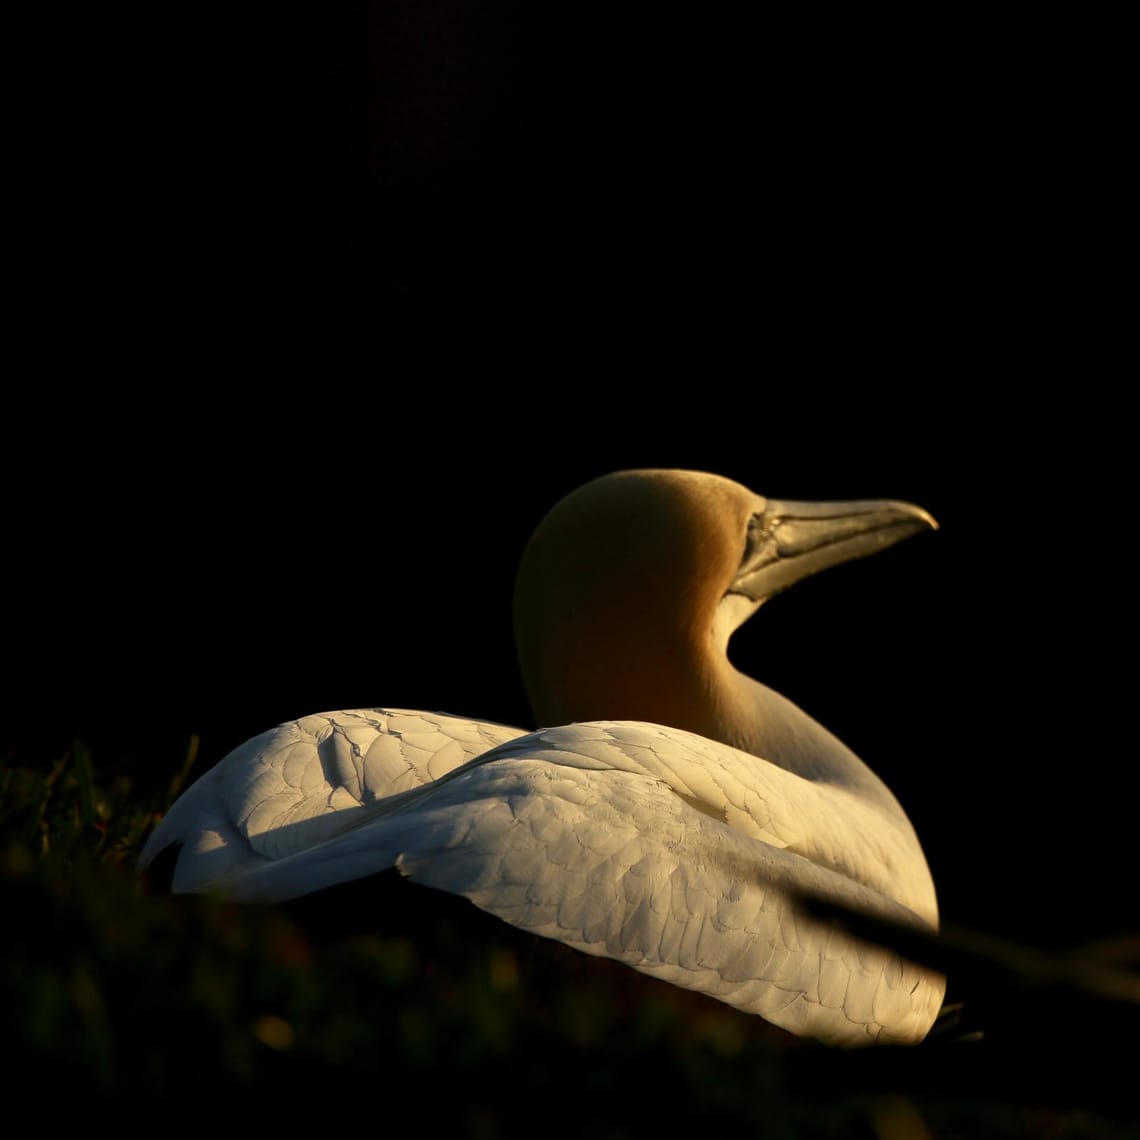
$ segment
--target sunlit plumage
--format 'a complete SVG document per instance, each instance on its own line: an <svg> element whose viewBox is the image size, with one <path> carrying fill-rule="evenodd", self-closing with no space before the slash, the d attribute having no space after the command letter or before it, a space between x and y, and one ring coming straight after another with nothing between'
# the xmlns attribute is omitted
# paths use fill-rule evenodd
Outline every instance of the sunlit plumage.
<svg viewBox="0 0 1140 1140"><path fill-rule="evenodd" d="M916 506L888 501L808 504L766 500L737 483L704 472L628 471L595 480L558 503L533 535L520 567L515 594L516 642L539 732L423 711L368 709L319 714L281 725L237 748L181 796L144 847L143 866L169 845L181 845L172 883L176 891L221 890L243 901L285 900L395 867L414 882L460 895L515 926L717 998L796 1033L843 1045L920 1041L940 1011L943 977L805 915L787 895L812 893L906 923L937 927L933 882L915 832L891 791L847 747L790 701L735 669L726 657L730 635L769 597L810 573L884 548L935 523Z"/></svg>

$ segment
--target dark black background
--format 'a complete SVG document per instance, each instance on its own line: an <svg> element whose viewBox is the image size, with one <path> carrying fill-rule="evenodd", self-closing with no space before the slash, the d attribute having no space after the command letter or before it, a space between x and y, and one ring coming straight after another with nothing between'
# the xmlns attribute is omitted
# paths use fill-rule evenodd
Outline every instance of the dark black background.
<svg viewBox="0 0 1140 1140"><path fill-rule="evenodd" d="M511 578L527 534L556 498L596 473L644 465L707 468L781 498L899 497L927 507L943 529L801 585L761 613L733 644L737 664L798 701L859 751L899 794L927 847L948 917L1056 945L1131 928L1133 432L1124 383L1131 348L1117 273L1125 254L1110 34L1058 26L778 24L756 17L404 1L281 5L263 18L195 14L67 30L47 53L39 87L49 126L34 132L26 298L32 358L6 430L9 687L4 731L19 753L49 760L77 733L104 763L137 773L175 767L191 733L201 737L200 771L246 737L295 714L380 703L528 723L509 630Z"/></svg>

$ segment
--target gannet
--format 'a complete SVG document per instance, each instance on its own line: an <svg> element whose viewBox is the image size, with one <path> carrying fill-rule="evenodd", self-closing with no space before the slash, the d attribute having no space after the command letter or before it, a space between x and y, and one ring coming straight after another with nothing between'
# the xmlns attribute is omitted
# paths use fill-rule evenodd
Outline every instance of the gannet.
<svg viewBox="0 0 1140 1140"><path fill-rule="evenodd" d="M525 549L515 583L514 622L518 655L538 731L443 713L379 708L323 712L280 725L238 747L185 791L151 834L139 858L143 869L167 846L180 846L171 884L175 892L220 891L240 901L280 902L393 868L416 883L464 897L510 924L720 1000L797 1034L841 1046L919 1042L942 1007L944 977L807 915L795 900L807 894L933 931L938 923L935 886L915 831L895 796L862 760L796 704L735 668L727 657L730 637L770 597L819 570L876 552L937 523L915 504L887 500L809 503L764 498L731 479L695 470L633 470L603 476L570 493L545 516Z"/></svg>

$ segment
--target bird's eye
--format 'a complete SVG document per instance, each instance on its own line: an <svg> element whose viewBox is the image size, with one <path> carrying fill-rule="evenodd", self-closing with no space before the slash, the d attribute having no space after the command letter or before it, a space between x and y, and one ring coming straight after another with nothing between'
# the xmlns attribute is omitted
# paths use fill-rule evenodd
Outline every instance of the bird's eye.
<svg viewBox="0 0 1140 1140"><path fill-rule="evenodd" d="M742 565L748 565L758 556L768 536L768 530L764 515L756 513L750 517L747 528L745 544L742 560Z"/></svg>

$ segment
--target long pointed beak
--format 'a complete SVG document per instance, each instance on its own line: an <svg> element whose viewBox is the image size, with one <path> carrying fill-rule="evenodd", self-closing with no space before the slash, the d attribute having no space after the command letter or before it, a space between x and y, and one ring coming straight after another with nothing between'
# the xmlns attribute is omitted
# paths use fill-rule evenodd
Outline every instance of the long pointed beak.
<svg viewBox="0 0 1140 1140"><path fill-rule="evenodd" d="M931 514L911 503L886 500L811 503L768 499L765 511L753 517L744 561L728 592L739 593L759 603L806 577L831 566L871 555L923 530L939 528Z"/></svg>

